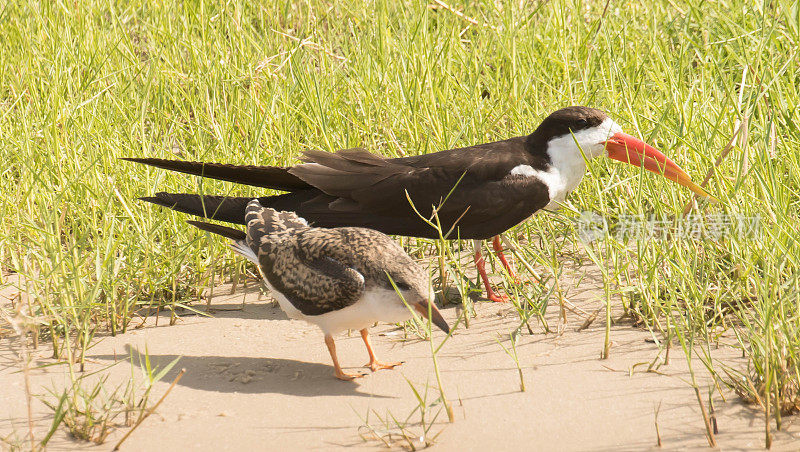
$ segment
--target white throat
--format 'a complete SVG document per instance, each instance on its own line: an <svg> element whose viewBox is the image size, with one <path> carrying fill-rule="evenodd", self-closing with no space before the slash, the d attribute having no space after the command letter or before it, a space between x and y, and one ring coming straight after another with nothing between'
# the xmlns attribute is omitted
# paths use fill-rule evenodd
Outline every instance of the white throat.
<svg viewBox="0 0 800 452"><path fill-rule="evenodd" d="M549 141L547 150L551 163L547 170L536 170L528 165L520 165L512 169L511 174L538 178L548 187L550 202L546 207L550 209L558 208L560 203L564 202L568 194L577 187L586 171L586 161L592 159L605 153L605 141L616 133L621 132L622 128L611 119L609 117L599 125L555 138Z"/></svg>

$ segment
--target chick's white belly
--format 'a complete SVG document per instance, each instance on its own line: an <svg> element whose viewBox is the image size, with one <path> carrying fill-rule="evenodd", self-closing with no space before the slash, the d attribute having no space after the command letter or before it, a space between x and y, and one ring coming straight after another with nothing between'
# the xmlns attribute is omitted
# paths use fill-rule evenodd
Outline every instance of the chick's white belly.
<svg viewBox="0 0 800 452"><path fill-rule="evenodd" d="M273 296L278 302L282 309L290 318L303 320L316 325L326 334L335 334L349 329L358 330L370 327L377 321L392 323L402 322L411 318L412 314L394 291L380 289L367 291L356 303L341 309L318 315L305 315L296 308L292 304L284 295L277 291L264 279L265 283Z"/></svg>

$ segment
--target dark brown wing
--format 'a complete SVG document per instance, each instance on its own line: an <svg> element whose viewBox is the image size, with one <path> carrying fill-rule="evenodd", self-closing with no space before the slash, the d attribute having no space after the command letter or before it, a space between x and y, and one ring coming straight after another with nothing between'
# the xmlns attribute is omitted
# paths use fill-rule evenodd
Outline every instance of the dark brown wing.
<svg viewBox="0 0 800 452"><path fill-rule="evenodd" d="M211 219L238 224L245 224L244 218L246 206L254 198L250 197L234 197L215 195L202 195L186 193L174 193L160 192L152 196L138 198L142 200L177 211ZM260 197L259 201L266 202L270 197Z"/></svg>
<svg viewBox="0 0 800 452"><path fill-rule="evenodd" d="M325 195L299 203L293 210L316 226L332 227L346 225L368 227L390 234L436 237L436 232L416 215L410 203L426 218L430 218L435 208L445 233L457 225L463 238L488 238L513 226L550 202L547 187L537 179L509 175L512 169L521 164L537 164L525 145L525 136L499 142L400 159L384 159L362 151L347 151L334 154L315 151L305 155L311 163L294 167L289 172L322 191ZM455 229L450 238L458 236ZM291 196L282 201L290 202Z"/></svg>
<svg viewBox="0 0 800 452"><path fill-rule="evenodd" d="M123 160L135 162L173 171L226 181L260 187L291 191L301 190L311 188L308 184L289 173L288 168L271 166L236 165L150 158L120 158Z"/></svg>
<svg viewBox="0 0 800 452"><path fill-rule="evenodd" d="M358 271L325 252L325 247L316 247L308 248L298 241L298 236L305 236L307 240L315 242L325 241L330 247L342 247L341 243L334 242L337 236L336 232L322 229L306 229L299 235L292 230L285 230L268 234L260 233L266 229L255 220L248 224L248 245L255 251L262 272L272 287L282 295L297 309L304 315L319 315L344 308L353 304L362 296L365 285L365 279ZM320 236L315 236L315 232L319 232Z"/></svg>
<svg viewBox="0 0 800 452"><path fill-rule="evenodd" d="M451 231L450 238L482 239L491 237L519 223L549 202L547 187L537 179L510 176L511 169L523 163L535 168L544 168L546 162L542 156L533 152L525 136L502 141L404 158L386 159L359 149L344 150L334 154L318 151L307 152L305 159L311 163L290 168L252 167L254 172L224 165L183 162L179 165L155 159L135 159L139 161L170 169L291 191L282 195L257 198L263 206L296 213L314 226L324 227L357 226L371 228L389 234L435 238L439 233L419 218L409 203L409 199L423 216L430 219L435 205L444 232ZM155 196L141 199L187 213L235 223L244 223L244 210L250 198L232 198L186 194L159 193ZM210 176L209 169L220 172ZM261 181L261 176L275 181Z"/></svg>
<svg viewBox="0 0 800 452"><path fill-rule="evenodd" d="M187 223L196 227L201 230L225 237L235 241L246 239L246 233L240 230L220 225L205 222L188 220Z"/></svg>

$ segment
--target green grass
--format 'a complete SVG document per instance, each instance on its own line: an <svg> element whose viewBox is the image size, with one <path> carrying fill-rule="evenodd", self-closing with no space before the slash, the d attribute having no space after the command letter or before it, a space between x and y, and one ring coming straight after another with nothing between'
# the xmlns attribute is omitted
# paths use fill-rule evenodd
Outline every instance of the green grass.
<svg viewBox="0 0 800 452"><path fill-rule="evenodd" d="M797 229L800 198L800 54L800 5L796 2L572 2L474 2L451 4L479 25L425 1L249 2L235 0L207 2L0 2L0 266L21 274L43 337L55 338L56 355L79 361L96 331L124 332L139 307L149 304L167 309L196 300L207 286L242 272L245 265L225 250L222 240L210 240L182 222L186 217L134 201L157 190L256 195L264 191L169 173L116 160L124 156L148 156L249 164L291 165L303 149L333 150L359 146L390 156L418 154L530 133L547 112L578 103L605 109L628 131L659 147L698 181L713 167L717 168L707 187L723 202L694 211L760 218L760 233L712 239L617 240L612 236L588 245L589 255L602 266L609 307L622 305L663 343L691 336L690 344L712 344L722 331L735 331L751 364L746 376L762 402L797 396L800 379L800 252ZM680 216L688 191L630 167L596 160L565 212L533 218L513 231L525 239L518 252L548 275L558 277L562 261L585 255L573 229L578 211L593 210L612 219L619 215ZM746 125L727 157L717 166L715 160L734 134L738 120ZM424 248L433 250L437 242L417 241ZM433 273L444 266L431 261Z"/></svg>

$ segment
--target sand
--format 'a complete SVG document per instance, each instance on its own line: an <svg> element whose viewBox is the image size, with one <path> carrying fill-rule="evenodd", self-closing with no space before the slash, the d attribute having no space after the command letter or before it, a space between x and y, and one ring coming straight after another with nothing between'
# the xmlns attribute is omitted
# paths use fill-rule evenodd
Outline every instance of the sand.
<svg viewBox="0 0 800 452"><path fill-rule="evenodd" d="M336 381L320 331L309 324L287 319L274 302L259 296L257 291L218 287L212 302L214 318L184 315L175 326L168 326L168 317L149 318L144 326L122 335L102 337L88 354L88 372L119 362L109 370L109 385L125 382L132 372L126 358L148 352L152 362L161 367L180 356L179 364L155 385L153 402L162 395L182 367L187 372L154 415L148 418L126 441L121 450L302 450L375 449L386 447L376 439L364 440L366 414L374 428L380 427L376 414L406 419L417 404L406 378L421 392L428 385L428 401L438 396L429 343L417 339L403 340L402 330L389 324L372 328L373 343L380 359L405 362L399 368L372 373L360 367L368 358L358 333L337 338L340 360L347 369L370 374L353 382ZM670 365L660 367L658 373L644 372L659 351L646 331L623 324L612 328L613 346L609 360L600 360L604 323L601 317L584 331L575 331L584 319L570 312L562 334L544 334L540 325L533 320L534 335L523 334L516 343L527 390L521 393L518 369L496 340L509 347L508 334L520 323L510 305L478 303L478 315L467 330L461 326L438 354L443 384L454 411L455 422L449 424L443 411L429 431L428 438L439 433L432 450L646 450L656 447L655 411L664 449L693 449L707 447L703 423L683 355L674 348ZM19 372L18 343L7 338L0 342L0 437L24 437L27 427L23 374ZM738 401L736 396L725 390L726 402L716 392L714 400L719 431L717 441L722 450L763 449L764 416ZM65 385L65 365L33 370L30 382L36 395ZM51 441L51 449L110 450L128 429L120 428L101 446L71 440L62 428ZM775 432L773 450L798 450L800 430L793 417L784 419L784 432ZM40 401L33 400L35 431L39 438L47 432L53 417ZM576 306L591 312L601 305L601 292L586 290L569 298ZM730 366L744 366L741 354L723 343L713 354ZM693 363L706 397L710 381L699 360ZM51 364L49 344L35 352L37 365ZM456 307L441 310L450 322L458 316ZM551 326L557 323L557 308L547 313ZM407 430L418 436L421 427L413 425ZM434 338L437 344L444 336L436 330ZM440 409L432 406L428 419Z"/></svg>

